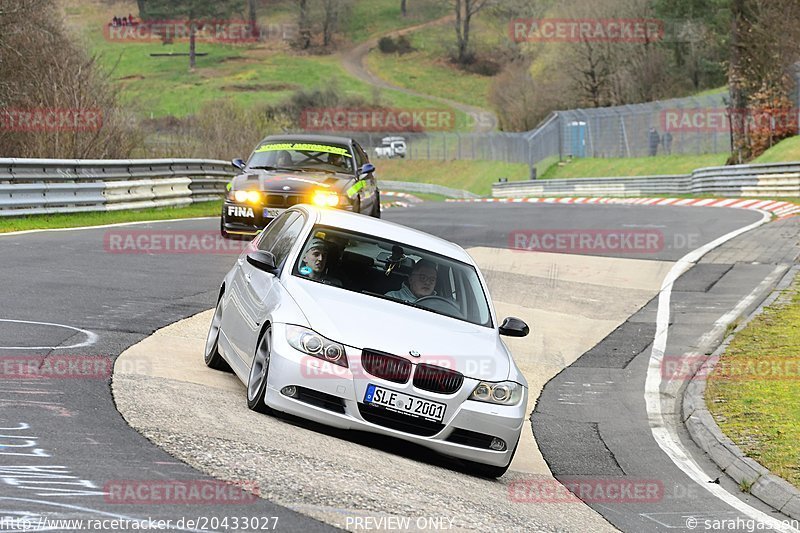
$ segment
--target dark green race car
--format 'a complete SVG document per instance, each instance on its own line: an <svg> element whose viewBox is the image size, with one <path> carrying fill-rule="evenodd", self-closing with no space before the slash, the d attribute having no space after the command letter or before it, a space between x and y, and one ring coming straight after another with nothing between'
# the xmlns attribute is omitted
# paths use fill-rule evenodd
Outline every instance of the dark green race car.
<svg viewBox="0 0 800 533"><path fill-rule="evenodd" d="M259 143L246 163L238 158L231 162L243 172L229 183L222 213L221 232L224 237L239 237L255 235L286 209L297 204L307 204L342 209L380 218L380 194L374 174L375 169L362 147L353 139L344 137L309 135L279 135L267 137Z"/></svg>

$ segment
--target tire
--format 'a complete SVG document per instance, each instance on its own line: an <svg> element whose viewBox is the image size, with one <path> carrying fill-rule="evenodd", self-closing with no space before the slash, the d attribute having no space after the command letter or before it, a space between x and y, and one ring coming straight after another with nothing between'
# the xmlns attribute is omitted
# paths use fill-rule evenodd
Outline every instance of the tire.
<svg viewBox="0 0 800 533"><path fill-rule="evenodd" d="M253 362L251 366L247 387L247 404L249 409L265 414L269 414L273 412L264 402L267 386L271 346L271 328L267 328L262 335L257 344Z"/></svg>
<svg viewBox="0 0 800 533"><path fill-rule="evenodd" d="M503 476L509 468L517 449L519 441L518 441L512 453L507 465L503 467L489 465L473 462L471 464L471 470L474 475L481 477L494 479Z"/></svg>
<svg viewBox="0 0 800 533"><path fill-rule="evenodd" d="M225 218L221 217L220 222L220 233L223 238L227 239L231 239L231 237L229 233L225 230L224 223L224 219Z"/></svg>
<svg viewBox="0 0 800 533"><path fill-rule="evenodd" d="M379 191L378 191L376 194L375 203L374 203L371 215L372 217L380 219L381 217L380 193Z"/></svg>
<svg viewBox="0 0 800 533"><path fill-rule="evenodd" d="M224 359L219 352L218 344L219 340L222 315L222 297L221 295L214 313L207 337L204 357L205 365L211 369L228 372L233 372L228 364Z"/></svg>

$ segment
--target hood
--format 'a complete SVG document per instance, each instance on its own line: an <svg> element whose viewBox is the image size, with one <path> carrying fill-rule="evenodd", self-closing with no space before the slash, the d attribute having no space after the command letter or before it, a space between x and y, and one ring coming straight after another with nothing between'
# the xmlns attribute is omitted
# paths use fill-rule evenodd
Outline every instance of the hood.
<svg viewBox="0 0 800 533"><path fill-rule="evenodd" d="M414 363L427 363L454 369L468 377L492 381L501 381L508 378L511 364L510 355L495 329L476 325L398 303L287 275L282 282L288 293L293 297L315 331L330 339L360 350L366 348L401 356ZM420 353L420 358L409 355L412 350Z"/></svg>
<svg viewBox="0 0 800 533"><path fill-rule="evenodd" d="M303 193L315 189L327 189L336 190L336 186L344 180L347 180L347 175L341 174L302 172L292 173L286 172L254 170L236 177L232 181L232 190L249 189L256 189L262 191L271 191L285 193Z"/></svg>

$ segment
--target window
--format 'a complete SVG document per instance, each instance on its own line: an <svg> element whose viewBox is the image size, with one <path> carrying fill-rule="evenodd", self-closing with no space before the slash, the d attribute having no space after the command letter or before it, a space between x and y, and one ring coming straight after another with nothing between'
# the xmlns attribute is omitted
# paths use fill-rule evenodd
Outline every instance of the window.
<svg viewBox="0 0 800 533"><path fill-rule="evenodd" d="M305 219L299 212L292 212L284 227L280 232L271 250L275 258L275 264L280 267L284 262L288 256L294 244L301 233L302 229L305 224Z"/></svg>
<svg viewBox="0 0 800 533"><path fill-rule="evenodd" d="M381 238L323 226L314 226L292 270L293 275L310 281L323 283L376 298L488 327L493 327L487 298L475 267L468 264L415 247ZM322 251L309 258L307 253L313 250Z"/></svg>
<svg viewBox="0 0 800 533"><path fill-rule="evenodd" d="M299 216L299 213L293 212L284 212L267 225L257 243L257 249L264 251L271 251L274 244L281 230L287 223L291 217Z"/></svg>

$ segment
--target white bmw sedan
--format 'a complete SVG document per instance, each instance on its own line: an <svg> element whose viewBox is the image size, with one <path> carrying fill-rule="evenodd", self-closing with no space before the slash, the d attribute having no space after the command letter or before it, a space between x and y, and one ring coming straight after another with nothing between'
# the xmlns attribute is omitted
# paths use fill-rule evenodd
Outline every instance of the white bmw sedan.
<svg viewBox="0 0 800 533"><path fill-rule="evenodd" d="M217 370L233 370L246 386L248 407L259 412L280 411L339 428L361 430L404 439L467 462L479 476L500 477L508 469L522 431L528 392L527 383L499 335L526 336L529 327L519 319L507 318L499 325L481 273L469 255L455 244L406 227L358 214L298 205L278 216L244 251L222 283L205 350L205 364Z"/></svg>

